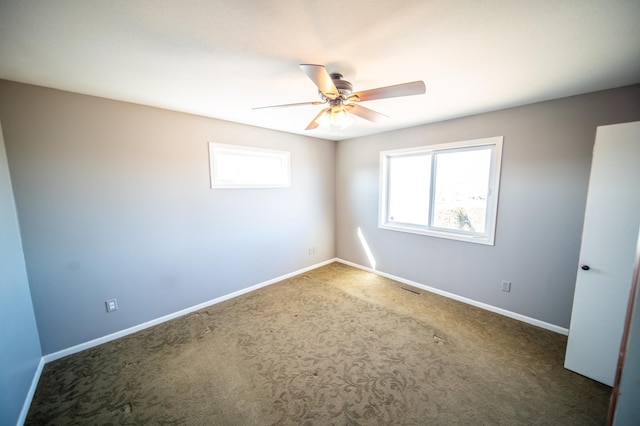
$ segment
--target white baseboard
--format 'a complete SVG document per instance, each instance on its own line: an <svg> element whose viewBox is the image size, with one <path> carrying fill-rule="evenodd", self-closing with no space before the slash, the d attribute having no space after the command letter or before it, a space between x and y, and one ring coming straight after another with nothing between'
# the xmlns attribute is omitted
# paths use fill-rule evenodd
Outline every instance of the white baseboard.
<svg viewBox="0 0 640 426"><path fill-rule="evenodd" d="M333 258L243 289L190 307L164 316L93 340L43 356L44 363L50 362L134 333L142 330L185 315L256 290L302 273L327 265L336 261L369 272L446 297L533 325L564 335L568 335L568 329L487 304L409 280L369 268L352 262L337 258Z"/></svg>
<svg viewBox="0 0 640 426"><path fill-rule="evenodd" d="M34 395L42 372L45 364L44 358L41 357L38 364L37 368L32 379L31 385L25 398L25 400L17 422L17 426L22 426L26 420L31 403Z"/></svg>
<svg viewBox="0 0 640 426"><path fill-rule="evenodd" d="M545 329L564 335L568 335L569 330L565 328L533 318L510 311L481 302L441 290L422 284L366 267L361 265L338 258L336 261L350 266L376 274L430 292L452 299L514 319Z"/></svg>
<svg viewBox="0 0 640 426"><path fill-rule="evenodd" d="M568 335L568 329L564 328L487 304L431 287L338 258L334 258L310 266L237 291L199 304L161 317L78 345L45 355L41 358L34 376L28 393L25 399L17 424L19 426L24 424L44 366L47 363L117 339L176 318L189 314L196 311L259 289L286 279L335 262L339 262L366 271L446 297L496 313L564 335Z"/></svg>
<svg viewBox="0 0 640 426"><path fill-rule="evenodd" d="M337 259L333 258L293 272L286 274L246 288L178 311L120 331L104 336L43 356L44 363L47 363L82 351L134 333L145 329L174 319L216 304L245 294L300 274L337 261Z"/></svg>

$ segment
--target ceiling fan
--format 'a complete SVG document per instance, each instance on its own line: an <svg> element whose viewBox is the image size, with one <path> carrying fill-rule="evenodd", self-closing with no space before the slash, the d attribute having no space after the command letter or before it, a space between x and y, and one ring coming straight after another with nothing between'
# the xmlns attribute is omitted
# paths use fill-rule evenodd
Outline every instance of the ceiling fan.
<svg viewBox="0 0 640 426"><path fill-rule="evenodd" d="M396 97L424 94L427 90L423 81L417 81L356 92L352 92L353 87L351 83L343 79L342 73L329 73L323 65L301 64L300 68L313 82L318 88L321 100L317 101L268 106L253 108L257 109L328 104L326 108L322 109L308 125L305 130L312 130L322 124L331 129L343 129L351 123L350 114L375 122L387 116L358 104L361 102Z"/></svg>

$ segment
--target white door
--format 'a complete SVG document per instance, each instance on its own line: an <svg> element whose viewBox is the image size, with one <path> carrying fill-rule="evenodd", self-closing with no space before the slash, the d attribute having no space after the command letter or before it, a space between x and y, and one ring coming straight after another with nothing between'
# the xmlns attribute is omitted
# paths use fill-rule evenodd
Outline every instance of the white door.
<svg viewBox="0 0 640 426"><path fill-rule="evenodd" d="M566 368L611 386L614 380L633 272L636 246L640 224L640 122L597 127L585 215L580 256L565 362Z"/></svg>

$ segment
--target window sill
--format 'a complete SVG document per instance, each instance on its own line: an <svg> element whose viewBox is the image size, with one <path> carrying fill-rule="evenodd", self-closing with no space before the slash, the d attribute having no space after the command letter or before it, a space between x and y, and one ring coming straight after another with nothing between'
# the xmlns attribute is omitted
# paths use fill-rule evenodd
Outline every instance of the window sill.
<svg viewBox="0 0 640 426"><path fill-rule="evenodd" d="M486 245L494 246L494 235L477 235L452 232L441 231L419 227L413 227L415 226L386 223L378 226L381 229L422 235L440 238Z"/></svg>

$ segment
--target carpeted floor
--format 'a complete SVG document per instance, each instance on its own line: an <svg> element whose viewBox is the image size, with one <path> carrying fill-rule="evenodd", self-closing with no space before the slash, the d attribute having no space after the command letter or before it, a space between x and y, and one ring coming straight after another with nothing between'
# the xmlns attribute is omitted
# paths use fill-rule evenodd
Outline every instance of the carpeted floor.
<svg viewBox="0 0 640 426"><path fill-rule="evenodd" d="M102 424L271 425L602 425L606 419L610 388L562 368L567 337L420 290L418 294L405 290L407 286L337 262L180 318L47 364L42 375L27 418L26 425Z"/></svg>

